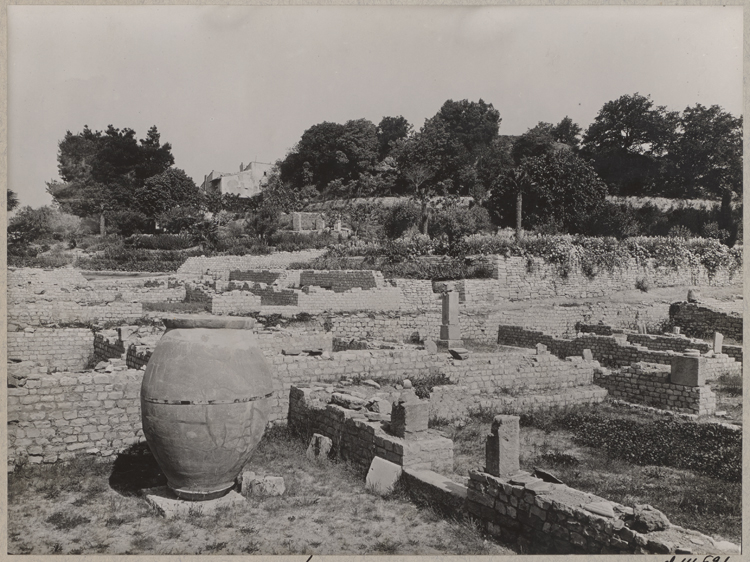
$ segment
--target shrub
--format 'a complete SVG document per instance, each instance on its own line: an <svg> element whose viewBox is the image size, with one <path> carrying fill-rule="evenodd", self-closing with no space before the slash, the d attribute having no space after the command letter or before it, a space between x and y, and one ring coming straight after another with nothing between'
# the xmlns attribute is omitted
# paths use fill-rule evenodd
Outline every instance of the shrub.
<svg viewBox="0 0 750 562"><path fill-rule="evenodd" d="M446 208L438 210L429 224L429 234L433 237L446 237L449 244L456 242L467 236L492 229L489 213L484 207L474 206L470 208L451 205Z"/></svg>
<svg viewBox="0 0 750 562"><path fill-rule="evenodd" d="M124 241L126 245L130 245L134 248L140 249L159 250L181 250L189 248L193 245L193 241L191 237L185 234L160 234L156 235L133 235Z"/></svg>
<svg viewBox="0 0 750 562"><path fill-rule="evenodd" d="M643 292L647 292L649 291L651 287L651 283L650 282L647 278L643 277L638 277L636 281L635 287L641 291Z"/></svg>
<svg viewBox="0 0 750 562"><path fill-rule="evenodd" d="M383 229L386 236L391 239L395 239L401 237L411 228L415 228L419 223L421 215L421 210L418 204L410 200L397 203L383 212Z"/></svg>

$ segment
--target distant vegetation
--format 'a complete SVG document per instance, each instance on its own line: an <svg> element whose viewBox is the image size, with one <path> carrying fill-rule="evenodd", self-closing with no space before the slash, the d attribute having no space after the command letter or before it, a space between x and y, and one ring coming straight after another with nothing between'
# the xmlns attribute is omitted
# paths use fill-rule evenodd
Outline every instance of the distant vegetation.
<svg viewBox="0 0 750 562"><path fill-rule="evenodd" d="M500 135L501 113L489 103L449 100L417 130L401 116L383 118L378 125L362 118L341 124L325 122L308 127L292 150L273 167L263 193L250 199L203 193L183 171L175 167L170 143L162 143L155 125L140 141L133 130L108 127L106 131L67 132L58 147L59 180L47 182L54 206L17 209L17 195L8 189L8 251L10 264L59 266L77 260L77 265L94 269L173 270L190 255L241 254L324 247L343 241L337 232L290 233L285 214L311 207L321 209L327 227L341 220L352 245L405 238L409 248L418 232L447 255L457 256L467 236L493 234L500 228L515 228L518 241L526 233L548 236L569 234L624 239L640 236L712 239L731 247L742 237L742 120L716 107L693 106L681 112L670 111L638 93L607 102L586 131L566 116L556 124L541 122L520 136Z"/></svg>

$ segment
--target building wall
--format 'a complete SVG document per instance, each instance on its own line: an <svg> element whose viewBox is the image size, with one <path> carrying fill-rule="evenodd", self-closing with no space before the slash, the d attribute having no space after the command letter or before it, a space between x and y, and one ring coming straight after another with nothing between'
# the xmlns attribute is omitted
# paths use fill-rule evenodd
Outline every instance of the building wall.
<svg viewBox="0 0 750 562"><path fill-rule="evenodd" d="M741 315L718 310L701 303L680 302L673 304L670 308L670 318L675 326L679 326L686 335L701 337L711 334L716 331L741 342L743 341L743 319Z"/></svg>
<svg viewBox="0 0 750 562"><path fill-rule="evenodd" d="M706 415L713 414L716 409L716 397L709 387L704 385L695 387L670 383L670 372L668 368L660 370L648 369L638 364L610 373L596 373L593 381L598 385L606 389L612 398L677 412L699 415Z"/></svg>
<svg viewBox="0 0 750 562"><path fill-rule="evenodd" d="M94 338L91 330L87 328L28 328L22 331L7 333L7 356L9 360L26 361L34 361L56 370L68 370L83 369L94 354Z"/></svg>

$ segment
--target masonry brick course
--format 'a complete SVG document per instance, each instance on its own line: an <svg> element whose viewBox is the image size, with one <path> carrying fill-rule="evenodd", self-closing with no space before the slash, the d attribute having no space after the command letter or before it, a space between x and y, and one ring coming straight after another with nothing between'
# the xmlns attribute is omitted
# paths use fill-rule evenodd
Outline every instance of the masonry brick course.
<svg viewBox="0 0 750 562"><path fill-rule="evenodd" d="M688 386L670 383L670 368L665 366L635 364L612 372L596 372L594 378L595 384L607 389L609 394L613 398L676 412L698 415L710 415L716 411L716 399L715 395L708 386Z"/></svg>
<svg viewBox="0 0 750 562"><path fill-rule="evenodd" d="M29 376L24 387L8 389L8 459L10 464L24 457L31 463L48 463L69 459L81 453L109 456L143 439L140 416L139 397L143 371L124 370L112 373L72 373Z"/></svg>
<svg viewBox="0 0 750 562"><path fill-rule="evenodd" d="M662 351L649 349L637 343L630 343L626 335L601 336L593 334L585 334L574 339L563 339L537 331L527 330L517 326L499 326L497 343L504 345L532 348L539 343L546 345L550 352L559 357L564 357L582 355L584 349L590 349L595 359L608 367L624 367L641 361L669 365L677 352L669 350ZM708 357L707 380L718 378L722 373L735 374L742 374L742 365L726 354Z"/></svg>
<svg viewBox="0 0 750 562"><path fill-rule="evenodd" d="M249 255L239 256L191 257L178 269L177 273L183 275L204 275L209 271L219 275L228 280L230 270L238 271L282 269L287 269L290 264L297 262L306 262L321 256L325 253L325 249L312 249L296 252L277 252L266 255Z"/></svg>
<svg viewBox="0 0 750 562"><path fill-rule="evenodd" d="M524 552L555 554L664 554L678 552L717 551L711 539L694 531L689 531L669 524L667 532L640 533L629 528L624 521L633 509L588 493L579 491L562 484L548 484L526 473L520 473L513 478L501 478L473 469L469 474L466 508L469 514L490 534L505 541L518 544ZM606 517L586 509L597 505L608 505L615 517ZM696 547L690 538L701 538L702 547Z"/></svg>
<svg viewBox="0 0 750 562"><path fill-rule="evenodd" d="M363 290L367 290L385 286L382 273L378 271L366 270L336 270L332 271L320 270L303 270L300 274L300 280L299 282L301 286L314 286L329 289L337 293L344 292L356 288Z"/></svg>
<svg viewBox="0 0 750 562"><path fill-rule="evenodd" d="M289 402L288 425L292 430L308 439L315 432L330 438L333 442L334 449L341 458L368 467L375 456L379 457L399 465L415 469L427 469L439 472L453 472L453 442L432 430L423 431L405 439L394 436L383 430L381 421L368 421L363 413L333 404L324 405L315 403L309 398L313 392L312 388L292 386L290 390Z"/></svg>
<svg viewBox="0 0 750 562"><path fill-rule="evenodd" d="M738 341L743 342L743 319L741 314L721 310L702 303L679 302L673 304L670 308L670 318L673 324L680 327L685 334L701 337L717 331Z"/></svg>
<svg viewBox="0 0 750 562"><path fill-rule="evenodd" d="M574 298L602 297L619 291L635 289L637 279L647 279L656 287L679 286L719 286L738 285L742 283L742 273L729 271L721 268L712 275L702 266L672 268L656 266L654 260L649 260L645 263L638 263L633 259L611 272L601 271L593 278L584 274L579 267L574 267L564 279L559 275L554 265L546 263L542 258L511 257L495 256L495 264L496 278L508 292L507 298L514 300L531 300L559 296Z"/></svg>
<svg viewBox="0 0 750 562"><path fill-rule="evenodd" d="M91 330L87 328L28 328L24 331L12 332L7 333L7 349L8 359L23 361L32 361L37 362L56 370L69 370L82 369L94 355L94 338Z"/></svg>
<svg viewBox="0 0 750 562"><path fill-rule="evenodd" d="M139 318L143 315L143 305L139 302L129 302L117 301L104 304L89 304L58 300L52 297L39 297L34 300L8 302L7 315L9 322L35 326L46 323L59 323L82 322L88 323L105 322L127 322Z"/></svg>

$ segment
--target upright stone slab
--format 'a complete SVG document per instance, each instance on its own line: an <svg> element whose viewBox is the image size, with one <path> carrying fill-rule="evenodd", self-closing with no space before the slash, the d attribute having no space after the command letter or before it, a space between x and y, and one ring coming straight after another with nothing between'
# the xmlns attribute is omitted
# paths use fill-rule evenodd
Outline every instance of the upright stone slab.
<svg viewBox="0 0 750 562"><path fill-rule="evenodd" d="M301 231L302 229L302 222L301 213L299 212L293 212L292 214L293 230L297 232Z"/></svg>
<svg viewBox="0 0 750 562"><path fill-rule="evenodd" d="M694 387L703 386L705 382L707 361L705 357L689 355L677 355L672 358L670 378L670 383Z"/></svg>
<svg viewBox="0 0 750 562"><path fill-rule="evenodd" d="M536 346L536 355L546 355L548 349L546 345L541 343L537 343Z"/></svg>
<svg viewBox="0 0 750 562"><path fill-rule="evenodd" d="M442 322L440 332L440 339L437 343L440 348L447 349L464 346L461 338L459 322L459 293L450 289L442 293Z"/></svg>
<svg viewBox="0 0 750 562"><path fill-rule="evenodd" d="M379 495L386 495L392 491L402 474L402 467L396 464L376 456L373 459L366 477L366 487Z"/></svg>
<svg viewBox="0 0 750 562"><path fill-rule="evenodd" d="M429 413L429 400L419 400L416 396L413 398L407 397L401 398L393 403L391 413L391 420L390 425L391 433L397 437L406 438L413 436L428 429Z"/></svg>
<svg viewBox="0 0 750 562"><path fill-rule="evenodd" d="M723 343L723 335L718 332L714 332L713 343L713 349L714 353L718 354L722 353Z"/></svg>
<svg viewBox="0 0 750 562"><path fill-rule="evenodd" d="M493 476L504 477L514 474L520 470L519 458L520 454L519 433L519 416L499 415L494 418L491 429L491 434L487 436L486 445L486 464L485 471Z"/></svg>

